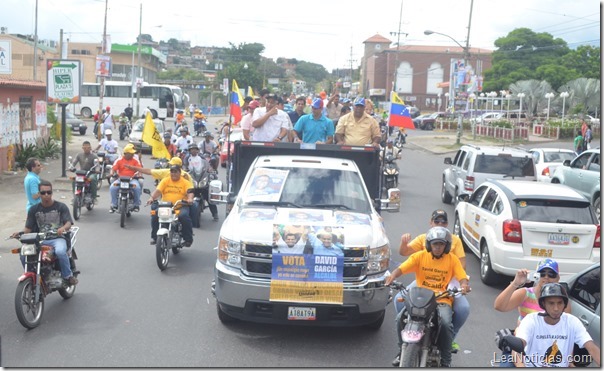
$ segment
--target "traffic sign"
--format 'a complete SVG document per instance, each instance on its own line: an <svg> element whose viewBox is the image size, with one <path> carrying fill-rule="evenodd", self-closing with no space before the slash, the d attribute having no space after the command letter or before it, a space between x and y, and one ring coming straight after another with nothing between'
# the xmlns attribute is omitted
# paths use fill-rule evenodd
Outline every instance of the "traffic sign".
<svg viewBox="0 0 604 371"><path fill-rule="evenodd" d="M55 60L49 59L47 62L47 103L80 103L81 73L81 62L77 60Z"/></svg>

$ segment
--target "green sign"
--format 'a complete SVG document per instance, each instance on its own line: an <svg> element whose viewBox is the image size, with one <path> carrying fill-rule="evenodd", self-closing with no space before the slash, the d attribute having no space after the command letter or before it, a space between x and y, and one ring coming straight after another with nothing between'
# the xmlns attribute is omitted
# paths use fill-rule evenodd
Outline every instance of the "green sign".
<svg viewBox="0 0 604 371"><path fill-rule="evenodd" d="M47 60L47 103L80 103L81 73L81 62L74 60Z"/></svg>

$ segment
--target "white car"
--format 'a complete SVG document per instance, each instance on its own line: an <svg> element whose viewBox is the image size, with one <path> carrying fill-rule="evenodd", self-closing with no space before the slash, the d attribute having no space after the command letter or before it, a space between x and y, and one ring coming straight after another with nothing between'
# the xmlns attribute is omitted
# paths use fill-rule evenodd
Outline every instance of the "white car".
<svg viewBox="0 0 604 371"><path fill-rule="evenodd" d="M535 148L528 150L533 156L535 168L535 174L538 181L551 183L551 176L556 168L564 163L565 159L571 161L578 155L573 150L556 148Z"/></svg>
<svg viewBox="0 0 604 371"><path fill-rule="evenodd" d="M562 279L579 272L600 261L600 228L593 207L587 199L572 188L558 184L515 180L492 180L485 182L474 191L471 196L464 196L466 202L460 201L455 210L454 233L460 237L467 248L480 258L480 275L483 282L488 285L493 285L502 280L501 275L514 276L518 269L534 269L539 261L545 258L552 258L558 262Z"/></svg>
<svg viewBox="0 0 604 371"><path fill-rule="evenodd" d="M145 124L145 119L138 119L132 127L132 131L129 137L129 141L135 144L135 147L142 152L146 152L151 153L151 147L146 143L142 141L142 137L143 131ZM158 119L153 120L156 129L160 134L164 132L164 125L162 120Z"/></svg>

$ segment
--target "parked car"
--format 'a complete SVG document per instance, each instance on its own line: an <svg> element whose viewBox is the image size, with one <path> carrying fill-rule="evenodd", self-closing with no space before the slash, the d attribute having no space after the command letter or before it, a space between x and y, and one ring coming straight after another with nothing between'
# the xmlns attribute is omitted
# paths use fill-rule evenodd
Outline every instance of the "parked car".
<svg viewBox="0 0 604 371"><path fill-rule="evenodd" d="M557 167L562 165L563 162L567 160L572 160L577 156L576 152L568 149L552 148L533 148L528 151L533 155L533 159L535 164L535 173L538 181L551 182L551 176Z"/></svg>
<svg viewBox="0 0 604 371"><path fill-rule="evenodd" d="M419 116L420 116L421 112L420 109L414 106L410 106L408 107L411 118L413 119Z"/></svg>
<svg viewBox="0 0 604 371"><path fill-rule="evenodd" d="M414 124L415 128L419 128L422 120L429 118L431 114L422 114L412 119L412 120Z"/></svg>
<svg viewBox="0 0 604 371"><path fill-rule="evenodd" d="M235 149L235 142L243 140L243 130L240 128L233 128L232 132L230 133L229 137L222 145L220 153L220 162L221 166L226 168L229 154L229 145L230 147L230 156L233 156Z"/></svg>
<svg viewBox="0 0 604 371"><path fill-rule="evenodd" d="M470 195L462 195L455 211L454 233L462 239L464 245L480 259L480 278L486 285L494 285L503 280L502 275L514 276L518 269L536 266L539 261L546 257L554 258L559 264L561 277L566 277L579 272L600 261L600 228L594 211L588 200L576 191L566 186L558 184L512 180L491 180L485 182Z"/></svg>
<svg viewBox="0 0 604 371"><path fill-rule="evenodd" d="M587 118L592 125L594 125L599 126L600 122L599 118L593 117L595 116L587 115L586 116Z"/></svg>
<svg viewBox="0 0 604 371"><path fill-rule="evenodd" d="M601 343L600 338L601 330L600 331L601 294L601 264L597 263L564 281L567 287L567 291L571 302L571 313L578 318L583 323L591 337L599 347Z"/></svg>
<svg viewBox="0 0 604 371"><path fill-rule="evenodd" d="M459 195L470 194L481 184L488 179L506 179L504 178L527 180L535 180L535 169L532 155L528 152L522 150L506 147L464 145L458 151L454 159L446 157L443 162L450 166L444 170L442 176L441 199L445 203L457 202Z"/></svg>
<svg viewBox="0 0 604 371"><path fill-rule="evenodd" d="M142 153L151 153L151 147L146 143L142 142L142 136L145 123L145 119L138 119L132 127L132 131L129 137L129 141L135 144L136 150ZM160 134L164 132L164 124L162 120L158 119L153 119L156 129Z"/></svg>
<svg viewBox="0 0 604 371"><path fill-rule="evenodd" d="M479 116L471 119L471 122L477 124L483 124L487 122L499 120L503 117L503 113L501 112L485 112Z"/></svg>
<svg viewBox="0 0 604 371"><path fill-rule="evenodd" d="M448 114L445 112L435 112L431 114L426 118L423 118L418 124L418 128L422 130L433 130L436 126L436 122L438 119L442 119L446 118Z"/></svg>
<svg viewBox="0 0 604 371"><path fill-rule="evenodd" d="M78 133L81 135L85 135L87 128L85 121L75 116L72 112L68 111L66 111L66 125L70 126L72 131L72 133ZM59 123L61 119L59 115L58 117Z"/></svg>
<svg viewBox="0 0 604 371"><path fill-rule="evenodd" d="M576 190L588 199L593 206L599 221L600 219L601 200L600 195L600 175L601 167L600 148L585 151L571 161L567 160L563 162L563 166L559 166L552 175L551 183L557 183L564 184Z"/></svg>

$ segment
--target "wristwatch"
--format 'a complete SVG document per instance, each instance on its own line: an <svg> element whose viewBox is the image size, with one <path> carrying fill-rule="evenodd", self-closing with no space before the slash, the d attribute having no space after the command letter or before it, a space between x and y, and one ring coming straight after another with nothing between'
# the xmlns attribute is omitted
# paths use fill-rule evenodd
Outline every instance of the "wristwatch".
<svg viewBox="0 0 604 371"><path fill-rule="evenodd" d="M286 136L282 137L278 137L278 138L281 142Z"/></svg>

